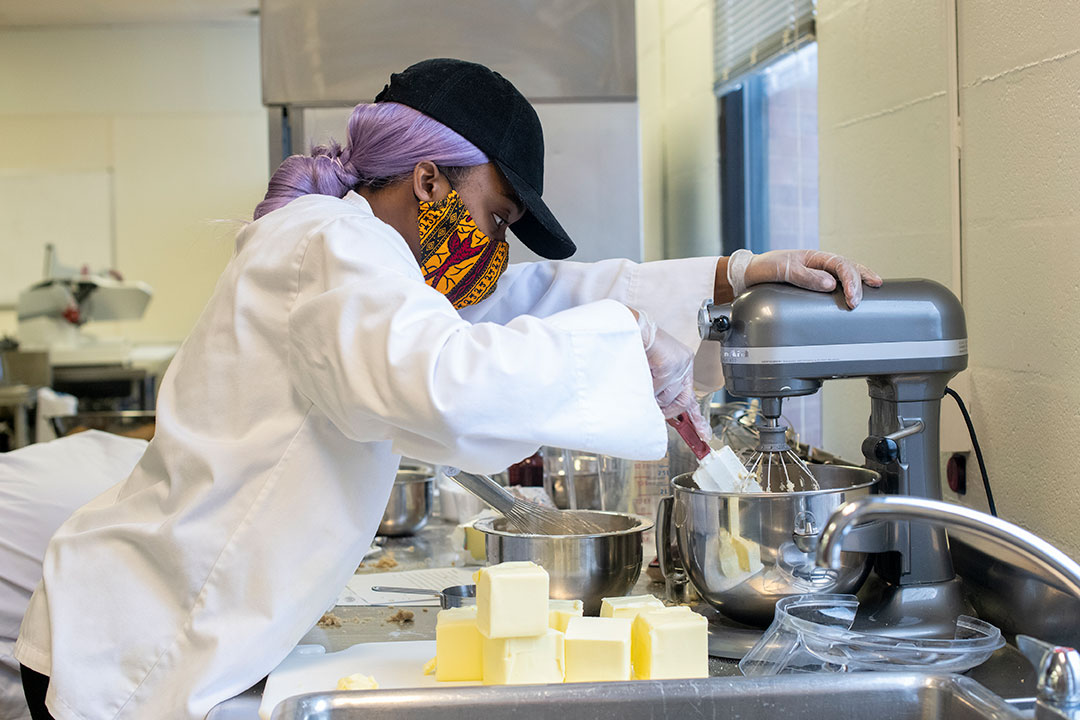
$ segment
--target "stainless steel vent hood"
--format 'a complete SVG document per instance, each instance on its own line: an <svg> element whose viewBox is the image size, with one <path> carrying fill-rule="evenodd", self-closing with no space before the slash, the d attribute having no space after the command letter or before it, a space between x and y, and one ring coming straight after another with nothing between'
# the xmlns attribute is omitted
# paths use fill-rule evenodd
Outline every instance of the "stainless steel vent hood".
<svg viewBox="0 0 1080 720"><path fill-rule="evenodd" d="M391 73L428 57L459 57L488 65L511 79L530 100L635 100L636 92L633 0L384 0L263 0L261 4L263 95L266 105L302 104L307 105L348 104L371 99Z"/></svg>
<svg viewBox="0 0 1080 720"><path fill-rule="evenodd" d="M640 261L642 253L634 13L633 0L262 0L260 10L263 99L269 109L272 169L288 154L308 152L311 144L325 142L331 135L340 141L351 106L373 99L392 73L428 57L457 57L482 63L505 75L534 103L544 128L546 151L545 199L579 246L575 261L621 256ZM518 243L512 243L511 261L535 258Z"/></svg>

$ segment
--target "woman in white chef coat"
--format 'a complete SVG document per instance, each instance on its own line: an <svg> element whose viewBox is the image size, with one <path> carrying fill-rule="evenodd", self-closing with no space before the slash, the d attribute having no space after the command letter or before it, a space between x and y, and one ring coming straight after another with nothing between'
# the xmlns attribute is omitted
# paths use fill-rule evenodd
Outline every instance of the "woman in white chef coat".
<svg viewBox="0 0 1080 720"><path fill-rule="evenodd" d="M275 666L317 620L351 576L377 529L401 455L475 471L495 472L548 444L644 460L666 452L664 417L695 409L691 375L696 310L704 296L723 301L753 282L784 280L831 291L838 277L852 306L861 297L861 282L881 283L870 271L833 255L803 251L635 264L621 259L596 263L540 262L507 268L506 228L539 255L560 260L573 253L574 245L542 201L543 141L537 114L509 82L481 65L444 59L421 62L394 76L372 105L358 105L349 122L347 143L288 158L276 172L205 310L167 372L158 397L156 438L119 491L82 507L57 531L46 553L42 582L31 601L14 654L24 667L30 707L40 717L93 720L108 718L201 718L213 705L250 687Z"/></svg>

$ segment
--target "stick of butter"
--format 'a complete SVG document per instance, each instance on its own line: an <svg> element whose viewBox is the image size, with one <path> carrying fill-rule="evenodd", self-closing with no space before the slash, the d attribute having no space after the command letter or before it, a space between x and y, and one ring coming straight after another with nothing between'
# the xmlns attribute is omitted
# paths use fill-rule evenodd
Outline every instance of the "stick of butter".
<svg viewBox="0 0 1080 720"><path fill-rule="evenodd" d="M485 685L500 684L538 684L561 683L564 678L564 634L557 630L548 628L544 634L532 637L483 638L483 681Z"/></svg>
<svg viewBox="0 0 1080 720"><path fill-rule="evenodd" d="M567 624L572 617L579 617L583 616L583 602L580 600L571 600L549 599L549 626L552 628L561 632L565 632Z"/></svg>
<svg viewBox="0 0 1080 720"><path fill-rule="evenodd" d="M628 618L632 620L637 614L646 609L664 608L664 603L653 595L638 595L621 597L603 598L600 613L600 617Z"/></svg>
<svg viewBox="0 0 1080 720"><path fill-rule="evenodd" d="M708 643L706 618L684 606L642 611L634 620L632 628L632 660L634 676L638 679L708 678Z"/></svg>
<svg viewBox="0 0 1080 720"><path fill-rule="evenodd" d="M472 606L442 610L438 613L436 621L436 645L435 676L438 681L478 681L483 679L483 638L477 626L477 606Z"/></svg>
<svg viewBox="0 0 1080 720"><path fill-rule="evenodd" d="M547 572L540 566L528 561L503 563L478 570L474 575L476 586L477 627L486 638L506 638L544 635L549 626L548 596L549 592L549 580Z"/></svg>
<svg viewBox="0 0 1080 720"><path fill-rule="evenodd" d="M359 690L378 689L378 684L373 677L358 673L340 678L337 684L336 690Z"/></svg>
<svg viewBox="0 0 1080 720"><path fill-rule="evenodd" d="M632 622L629 618L577 617L569 621L565 637L565 682L576 682L629 680L631 676L631 632Z"/></svg>

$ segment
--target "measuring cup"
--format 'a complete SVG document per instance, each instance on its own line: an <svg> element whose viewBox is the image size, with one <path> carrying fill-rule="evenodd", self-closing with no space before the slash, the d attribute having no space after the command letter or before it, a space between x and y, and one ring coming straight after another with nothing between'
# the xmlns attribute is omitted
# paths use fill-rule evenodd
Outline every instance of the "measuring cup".
<svg viewBox="0 0 1080 720"><path fill-rule="evenodd" d="M372 586L371 591L380 592L410 594L439 597L441 609L447 609L471 605L475 605L476 588L474 584L449 586L441 591L427 589L385 586Z"/></svg>

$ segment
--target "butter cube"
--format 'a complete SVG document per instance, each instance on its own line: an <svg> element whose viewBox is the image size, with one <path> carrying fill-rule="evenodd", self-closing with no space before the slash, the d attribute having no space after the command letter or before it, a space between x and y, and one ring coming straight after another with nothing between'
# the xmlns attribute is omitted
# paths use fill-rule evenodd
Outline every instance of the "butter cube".
<svg viewBox="0 0 1080 720"><path fill-rule="evenodd" d="M487 638L513 638L544 635L548 628L548 603L549 583L548 574L542 567L527 561L503 563L478 570L474 576L476 587L477 624L480 631Z"/></svg>
<svg viewBox="0 0 1080 720"><path fill-rule="evenodd" d="M721 528L717 535L717 552L721 573L727 577L731 578L748 573L755 573L763 568L760 558L760 545L733 534Z"/></svg>
<svg viewBox="0 0 1080 720"><path fill-rule="evenodd" d="M359 673L339 678L336 690L358 690L377 689L379 686L373 677Z"/></svg>
<svg viewBox="0 0 1080 720"><path fill-rule="evenodd" d="M640 595L620 597L604 598L601 605L600 616L605 617L628 618L632 620L640 612L647 609L664 608L664 603L653 595Z"/></svg>
<svg viewBox="0 0 1080 720"><path fill-rule="evenodd" d="M627 618L593 617L576 617L569 620L565 637L565 682L609 681L628 680L631 676L631 635L632 621Z"/></svg>
<svg viewBox="0 0 1080 720"><path fill-rule="evenodd" d="M469 524L464 527L465 541L465 546L473 560L484 561L486 557L486 535Z"/></svg>
<svg viewBox="0 0 1080 720"><path fill-rule="evenodd" d="M564 678L564 637L562 632L548 628L544 634L532 637L483 638L483 684L538 684L561 683Z"/></svg>
<svg viewBox="0 0 1080 720"><path fill-rule="evenodd" d="M706 618L684 606L644 611L633 620L632 635L632 660L634 676L639 679L708 678L708 643Z"/></svg>
<svg viewBox="0 0 1080 720"><path fill-rule="evenodd" d="M571 600L549 599L549 626L552 628L561 632L565 632L567 624L572 617L583 617L583 602L580 600Z"/></svg>
<svg viewBox="0 0 1080 720"><path fill-rule="evenodd" d="M435 676L438 681L479 681L483 678L482 643L483 638L477 626L477 608L472 606L443 610L438 613L436 623L436 645Z"/></svg>

